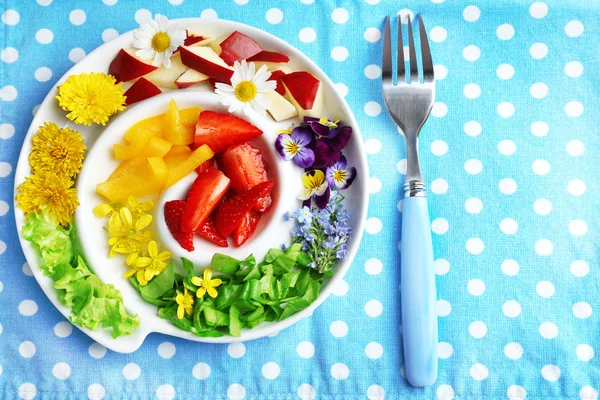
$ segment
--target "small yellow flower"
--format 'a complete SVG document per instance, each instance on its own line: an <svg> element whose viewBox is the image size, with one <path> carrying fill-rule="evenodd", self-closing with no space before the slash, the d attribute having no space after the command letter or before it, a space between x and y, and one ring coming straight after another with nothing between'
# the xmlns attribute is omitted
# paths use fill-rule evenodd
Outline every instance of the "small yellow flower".
<svg viewBox="0 0 600 400"><path fill-rule="evenodd" d="M154 207L154 203L151 201L147 201L140 203L137 198L133 196L129 196L126 205L130 210L133 215L141 217L149 211Z"/></svg>
<svg viewBox="0 0 600 400"><path fill-rule="evenodd" d="M158 245L155 241L151 241L148 245L148 256L137 257L133 263L134 267L144 271L144 281L150 281L155 276L159 275L167 266L168 261L172 258L172 253L168 251L163 251L159 253ZM139 283L143 285L142 282Z"/></svg>
<svg viewBox="0 0 600 400"><path fill-rule="evenodd" d="M77 197L77 189L72 188L73 182L69 177L48 172L39 171L24 179L26 180L17 187L18 193L15 198L20 209L26 214L37 211L42 207L46 207L46 212L51 215L58 224L65 225L72 221L74 212L79 203Z"/></svg>
<svg viewBox="0 0 600 400"><path fill-rule="evenodd" d="M63 174L70 177L76 176L82 168L86 147L83 140L83 137L76 132L68 128L61 129L54 123L47 122L37 130L38 131L32 140L33 145L29 158L29 162L34 172L38 171L51 172L55 173L59 175Z"/></svg>
<svg viewBox="0 0 600 400"><path fill-rule="evenodd" d="M277 131L277 135L285 134L289 135L291 134L294 127L293 125L286 129L281 129Z"/></svg>
<svg viewBox="0 0 600 400"><path fill-rule="evenodd" d="M199 287L196 293L197 298L202 298L206 293L213 298L217 297L218 292L215 288L222 284L222 280L217 278L218 279L212 279L212 271L210 268L204 269L203 278L197 277L191 277L191 283Z"/></svg>
<svg viewBox="0 0 600 400"><path fill-rule="evenodd" d="M191 317L193 313L193 307L194 301L193 294L189 293L186 287L184 287L184 293L182 293L178 290L176 291L177 293L175 300L178 305L177 314L178 319L184 319L184 313L186 313Z"/></svg>
<svg viewBox="0 0 600 400"><path fill-rule="evenodd" d="M115 253L127 254L132 252L141 251L141 246L146 244L151 238L151 231L143 229L148 227L152 221L152 215L146 214L136 219L128 208L124 207L120 208L117 213L113 208L112 212L107 206L97 212L108 210L111 214L108 226L108 232L110 236L109 245L111 246L110 257L113 257Z"/></svg>
<svg viewBox="0 0 600 400"><path fill-rule="evenodd" d="M113 213L118 212L118 209L114 207L110 204L100 204L93 209L93 213L97 218L101 218L109 216L111 216Z"/></svg>
<svg viewBox="0 0 600 400"><path fill-rule="evenodd" d="M58 93L57 98L60 106L63 110L68 111L67 117L76 123L90 126L94 123L105 125L111 115L121 110L125 109L125 101L124 90L121 85L121 83L117 84L113 76L102 73L84 73L77 75L72 75L62 84L58 88Z"/></svg>

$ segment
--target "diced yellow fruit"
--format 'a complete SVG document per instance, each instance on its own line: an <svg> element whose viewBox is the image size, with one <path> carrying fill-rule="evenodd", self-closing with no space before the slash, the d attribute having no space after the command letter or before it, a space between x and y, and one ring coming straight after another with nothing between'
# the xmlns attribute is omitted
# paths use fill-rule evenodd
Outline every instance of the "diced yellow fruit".
<svg viewBox="0 0 600 400"><path fill-rule="evenodd" d="M186 158L190 156L192 151L191 150L188 146L184 145L173 145L170 150L165 156L165 158L177 156L185 156Z"/></svg>
<svg viewBox="0 0 600 400"><path fill-rule="evenodd" d="M164 114L160 114L140 121L135 124L126 132L125 139L127 142L131 142L138 132L139 131L149 131L153 132L156 136L163 137Z"/></svg>
<svg viewBox="0 0 600 400"><path fill-rule="evenodd" d="M164 130L163 128L164 137L172 143L179 145L187 145L194 142L195 128L196 123L201 110L198 108L191 108L183 110L179 110L175 101L172 98L169 103L167 112L164 119Z"/></svg>
<svg viewBox="0 0 600 400"><path fill-rule="evenodd" d="M152 136L144 148L141 154L146 157L158 157L162 158L171 150L172 144L166 140L157 136Z"/></svg>
<svg viewBox="0 0 600 400"><path fill-rule="evenodd" d="M171 186L190 173L207 160L214 156L214 152L206 145L202 145L196 149L191 153L190 157L183 161L176 164L171 168L169 170L165 186L166 189Z"/></svg>
<svg viewBox="0 0 600 400"><path fill-rule="evenodd" d="M165 157L164 160L166 164L168 169L171 170L180 164L187 161L189 157L190 156L182 155L174 155L176 156Z"/></svg>
<svg viewBox="0 0 600 400"><path fill-rule="evenodd" d="M118 144L113 145L114 155L117 160L127 160L132 158L140 154L148 143L151 137L155 135L151 130L138 130L128 145Z"/></svg>
<svg viewBox="0 0 600 400"><path fill-rule="evenodd" d="M160 157L140 158L143 162L136 163L135 168L128 168L127 173L122 173L116 177L111 176L106 182L97 185L97 192L112 202L123 202L127 200L129 196L141 197L157 193L163 188L168 174L168 170L165 161ZM134 165L130 162L130 166Z"/></svg>

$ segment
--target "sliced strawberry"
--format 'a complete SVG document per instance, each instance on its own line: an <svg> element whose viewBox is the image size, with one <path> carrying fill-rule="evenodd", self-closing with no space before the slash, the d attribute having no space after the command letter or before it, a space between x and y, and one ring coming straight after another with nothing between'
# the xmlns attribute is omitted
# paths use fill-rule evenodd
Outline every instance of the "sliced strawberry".
<svg viewBox="0 0 600 400"><path fill-rule="evenodd" d="M253 234L261 217L261 213L253 209L244 215L244 216L240 224L234 229L233 234L234 246L239 247L247 241Z"/></svg>
<svg viewBox="0 0 600 400"><path fill-rule="evenodd" d="M286 73L280 70L276 70L271 72L271 77L270 75L269 80L271 80L276 81L277 85L275 89L276 92L282 96L284 96L286 92L283 83L281 82L281 78L286 75Z"/></svg>
<svg viewBox="0 0 600 400"><path fill-rule="evenodd" d="M181 246L183 248L189 252L194 251L193 238L193 233L186 233L182 232L181 227L182 218L186 204L186 202L182 200L175 200L165 203L164 208L164 218L169 230L173 236Z"/></svg>
<svg viewBox="0 0 600 400"><path fill-rule="evenodd" d="M220 45L221 51L220 57L229 65L233 65L235 61L240 61L244 59L247 59L261 52L262 50L258 43L249 37L237 31L235 31L227 37Z"/></svg>
<svg viewBox="0 0 600 400"><path fill-rule="evenodd" d="M218 231L224 236L228 237L242 221L246 213L253 209L258 201L265 198L270 192L274 185L274 181L267 181L257 185L254 187L223 202L221 206L217 209L215 216L215 221Z"/></svg>
<svg viewBox="0 0 600 400"><path fill-rule="evenodd" d="M228 113L220 113L208 110L204 110L200 114L196 127L195 136L195 146L198 147L204 144L208 145L215 153L223 152L227 147L235 144L242 143L262 134L262 131L250 123L240 118L234 116Z"/></svg>
<svg viewBox="0 0 600 400"><path fill-rule="evenodd" d="M267 167L260 150L247 142L241 144L229 147L221 156L221 163L223 171L226 176L230 178L233 191L237 193L241 193L259 184L268 180ZM270 195L265 198L260 200L255 207L257 211L264 211L272 201Z"/></svg>
<svg viewBox="0 0 600 400"><path fill-rule="evenodd" d="M196 168L196 171L198 174L199 175L207 171L211 168L216 167L216 162L214 157L210 159L209 159Z"/></svg>
<svg viewBox="0 0 600 400"><path fill-rule="evenodd" d="M210 215L202 226L196 233L200 236L204 238L221 247L228 247L227 238L221 235L216 228L214 220Z"/></svg>
<svg viewBox="0 0 600 400"><path fill-rule="evenodd" d="M230 180L222 172L215 168L211 168L196 178L191 188L186 201L186 205L182 219L181 228L183 232L197 232L217 206L229 188Z"/></svg>

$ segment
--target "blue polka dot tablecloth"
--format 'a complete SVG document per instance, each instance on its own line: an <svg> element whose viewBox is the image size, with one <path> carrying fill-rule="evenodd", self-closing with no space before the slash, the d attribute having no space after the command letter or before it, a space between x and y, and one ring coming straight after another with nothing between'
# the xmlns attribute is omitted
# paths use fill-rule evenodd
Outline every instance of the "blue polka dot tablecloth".
<svg viewBox="0 0 600 400"><path fill-rule="evenodd" d="M600 388L600 206L600 134L599 92L600 4L593 0L339 0L289 0L276 2L253 0L77 0L4 0L2 5L0 83L0 394L1 399L359 399L597 399ZM331 77L359 120L370 167L370 207L361 248L345 279L315 314L273 337L229 345L200 344L152 334L137 352L125 355L108 351L71 326L46 298L35 281L20 249L13 219L13 172L23 138L39 103L61 74L93 49L132 28L155 12L172 18L197 16L241 21L277 35L306 53ZM430 35L438 90L437 102L421 134L420 148L429 196L437 274L439 329L439 378L433 388L412 389L403 377L399 281L400 195L406 169L404 141L384 109L381 93L380 62L384 16L421 11Z"/></svg>

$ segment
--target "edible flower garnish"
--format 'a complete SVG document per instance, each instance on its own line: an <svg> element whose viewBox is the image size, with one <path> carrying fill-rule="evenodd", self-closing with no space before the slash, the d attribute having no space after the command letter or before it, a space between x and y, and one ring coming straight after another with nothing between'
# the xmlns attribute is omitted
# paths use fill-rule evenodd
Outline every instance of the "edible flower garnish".
<svg viewBox="0 0 600 400"><path fill-rule="evenodd" d="M193 307L194 299L192 294L188 292L188 290L184 285L184 293L181 293L178 289L176 292L177 294L175 300L178 305L177 311L177 315L178 319L183 319L186 312L191 317L193 313Z"/></svg>
<svg viewBox="0 0 600 400"><path fill-rule="evenodd" d="M327 168L325 173L327 182L328 182L331 189L337 189L342 190L347 188L351 185L354 180L356 176L356 170L354 167L348 168L346 157L342 155L340 158L340 160L333 165Z"/></svg>
<svg viewBox="0 0 600 400"><path fill-rule="evenodd" d="M73 188L73 182L70 177L49 172L39 171L24 179L26 180L17 187L18 193L15 198L20 209L26 214L39 210L45 206L45 212L52 216L57 224L65 226L73 220L73 215L76 208L79 204L77 197L77 189Z"/></svg>
<svg viewBox="0 0 600 400"><path fill-rule="evenodd" d="M105 125L111 115L125 108L125 101L124 90L121 86L121 83L117 84L113 76L102 73L83 73L78 75L72 75L62 84L58 88L58 93L57 98L60 106L63 110L68 111L67 117L76 123L90 126L94 123Z"/></svg>
<svg viewBox="0 0 600 400"><path fill-rule="evenodd" d="M155 241L151 241L148 245L147 251L148 256L138 256L133 263L133 266L138 270L136 276L141 286L145 286L152 278L160 274L167 266L168 262L172 258L172 253L168 251L163 251L159 253L158 245Z"/></svg>
<svg viewBox="0 0 600 400"><path fill-rule="evenodd" d="M324 209L326 207L330 197L330 188L325 178L325 174L320 170L312 170L304 173L301 178L304 189L301 189L297 195L298 199L303 200L305 205L310 205L313 198L319 209Z"/></svg>
<svg viewBox="0 0 600 400"><path fill-rule="evenodd" d="M86 148L82 136L69 128L60 128L54 123L46 122L38 130L32 140L33 145L29 158L29 162L34 172L39 171L50 172L71 177L76 176L82 168L84 156Z"/></svg>
<svg viewBox="0 0 600 400"><path fill-rule="evenodd" d="M152 221L152 215L146 214L134 218L131 210L125 207L120 207L118 212L113 211L109 219L108 230L110 237L108 242L111 247L109 256L114 257L115 253L127 254L141 251L142 247L150 240L151 231L143 231L148 227Z"/></svg>
<svg viewBox="0 0 600 400"><path fill-rule="evenodd" d="M265 95L274 91L276 87L276 82L268 80L271 75L264 64L255 72L255 64L252 62L248 64L245 59L240 62L235 60L233 67L234 71L230 81L230 85L222 83L215 83L215 92L221 96L221 104L228 106L230 113L240 109L248 116L252 109L263 116L270 105L270 99Z"/></svg>
<svg viewBox="0 0 600 400"><path fill-rule="evenodd" d="M280 155L284 160L288 161L293 159L298 166L302 168L308 168L313 165L315 158L315 152L309 147L314 138L309 128L305 126L298 126L293 129L290 134L281 134L277 136L275 146Z"/></svg>
<svg viewBox="0 0 600 400"><path fill-rule="evenodd" d="M186 31L178 28L176 24L170 24L167 17L160 14L156 14L154 20L150 18L144 23L140 24L140 27L134 31L134 47L139 49L136 53L137 56L144 60L152 59L152 65L157 66L163 65L167 68L171 68L171 57L178 47L183 45L186 38Z"/></svg>
<svg viewBox="0 0 600 400"><path fill-rule="evenodd" d="M218 293L215 288L222 284L222 280L217 278L212 280L212 271L210 268L204 269L203 278L193 276L190 281L194 285L199 287L196 293L196 297L201 298L207 293L211 298L216 298Z"/></svg>

